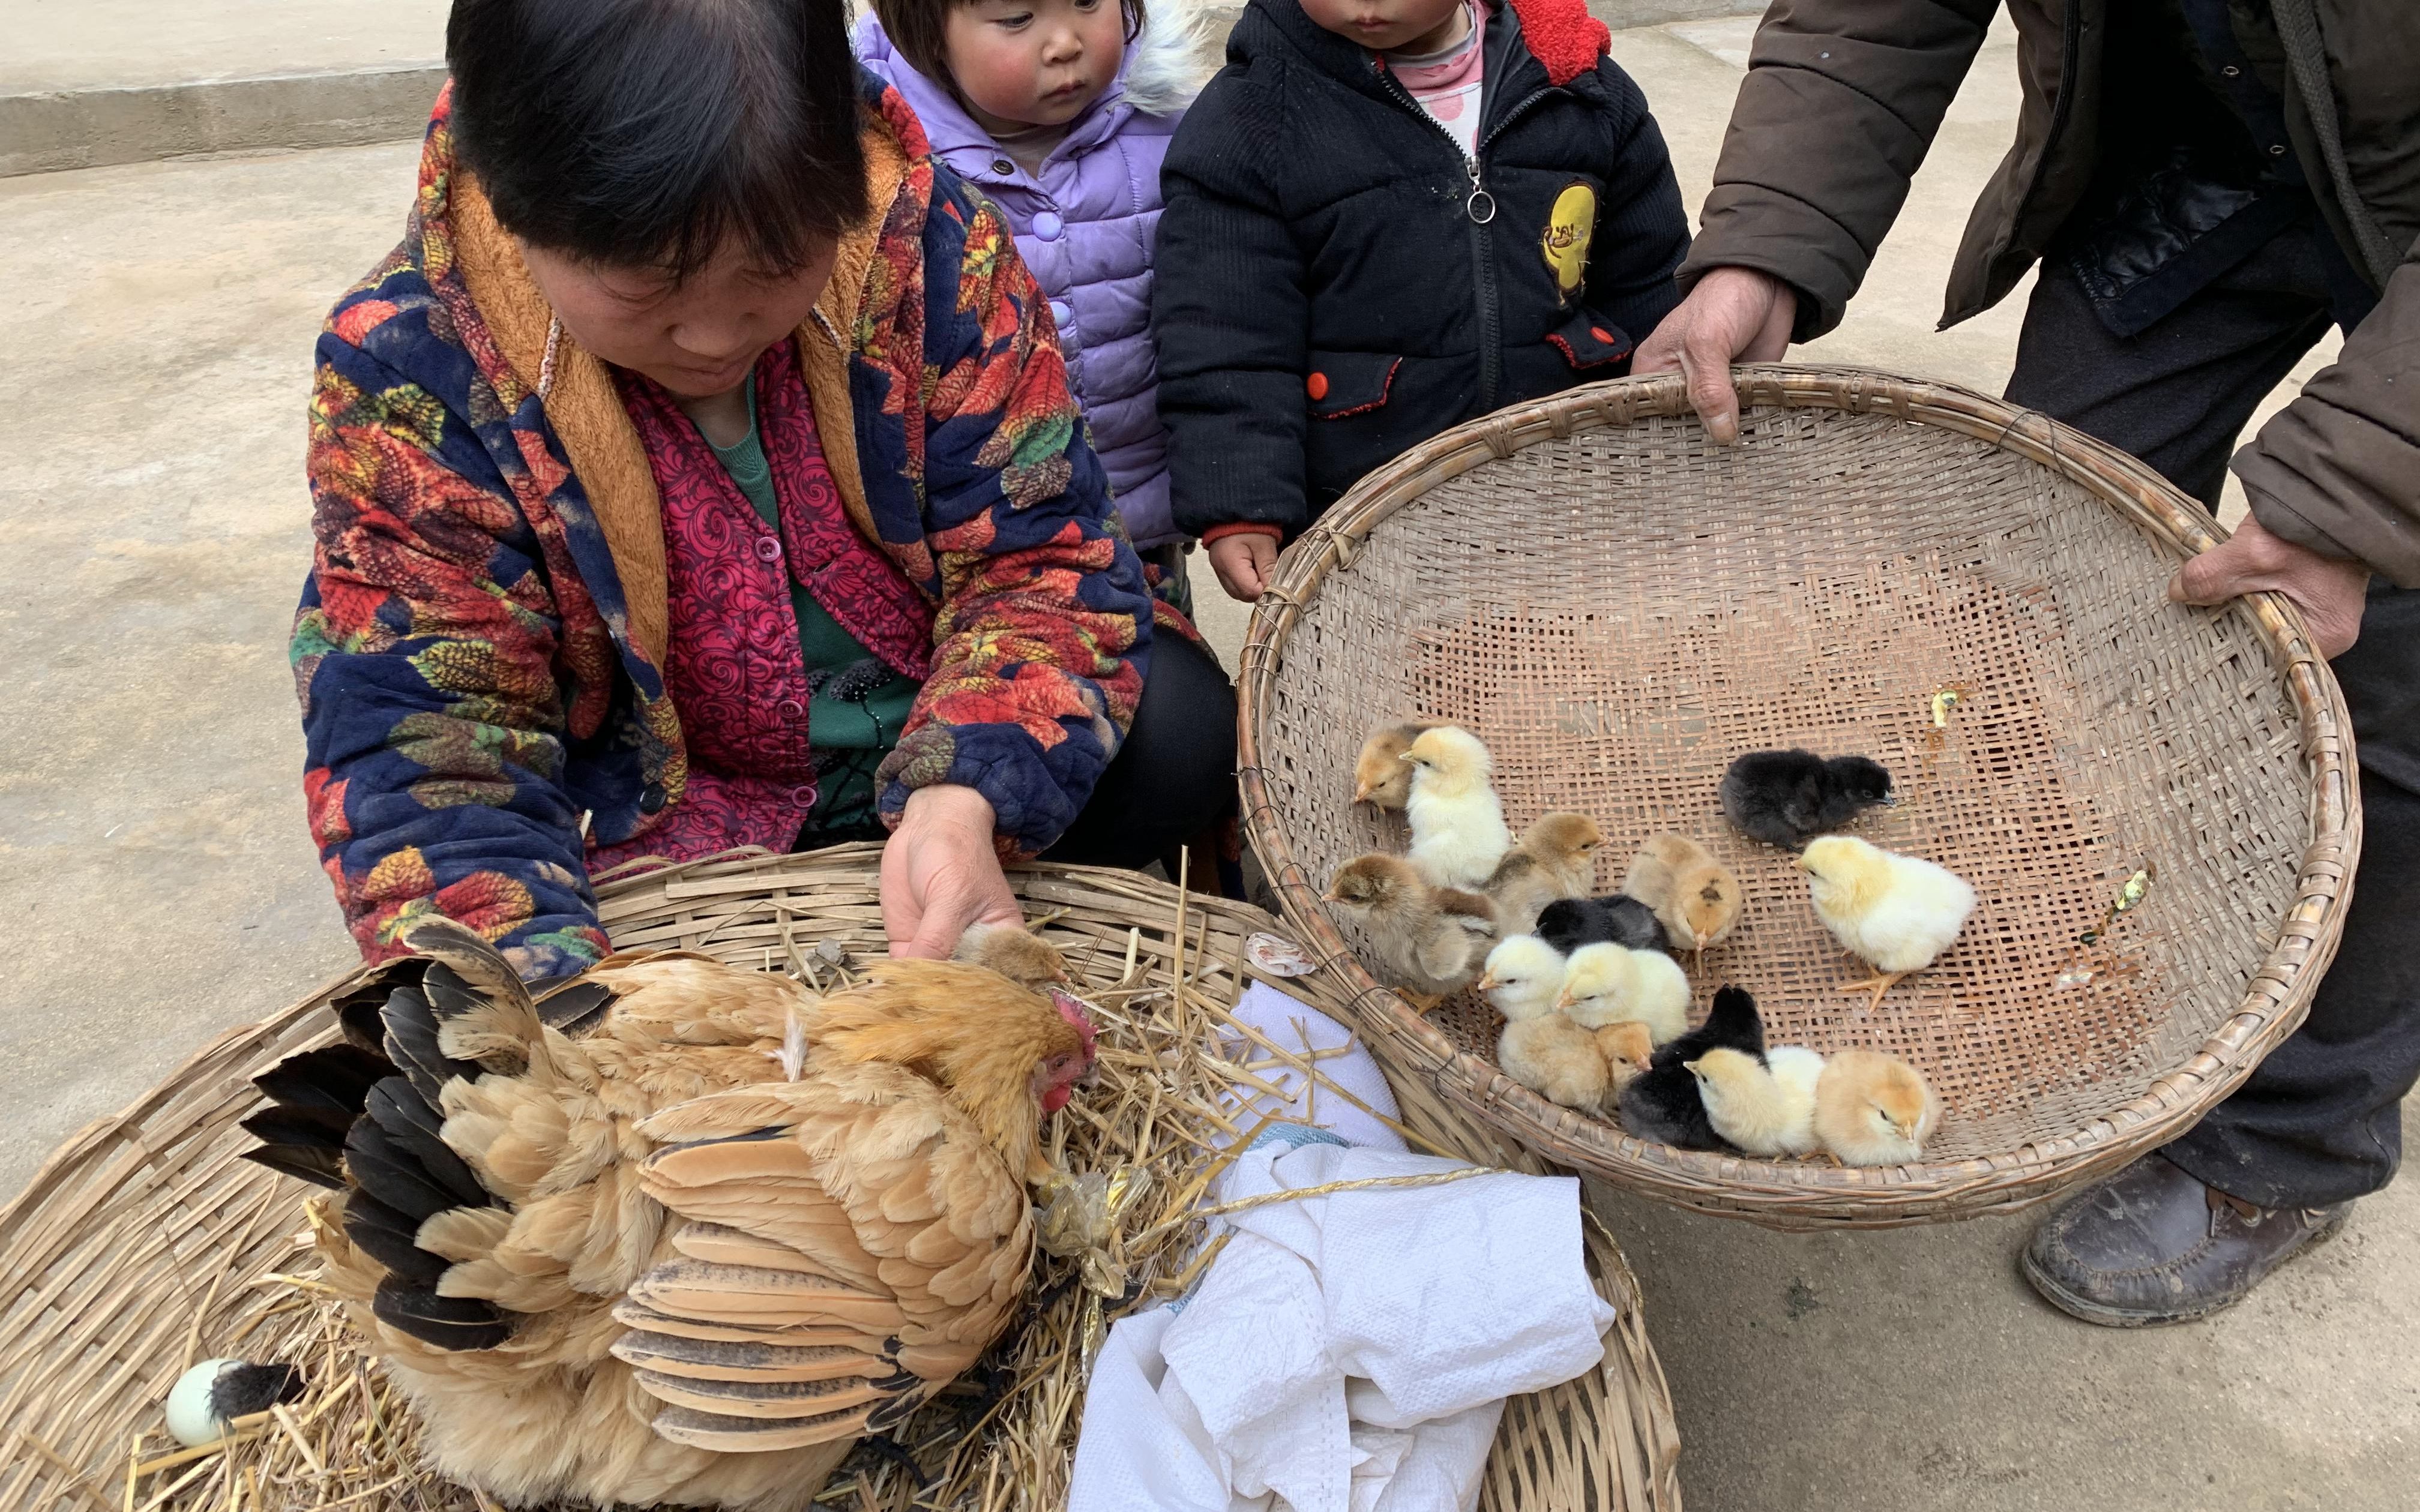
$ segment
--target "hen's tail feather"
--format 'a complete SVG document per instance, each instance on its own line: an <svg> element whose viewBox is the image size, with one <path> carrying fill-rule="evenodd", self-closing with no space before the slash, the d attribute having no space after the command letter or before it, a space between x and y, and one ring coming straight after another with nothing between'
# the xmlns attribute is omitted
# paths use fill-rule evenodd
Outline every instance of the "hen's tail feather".
<svg viewBox="0 0 2420 1512"><path fill-rule="evenodd" d="M348 1122L360 1112L370 1088L394 1072L383 1057L349 1044L336 1044L291 1057L256 1076L255 1085L273 1103L290 1109L316 1108L342 1116Z"/></svg>
<svg viewBox="0 0 2420 1512"><path fill-rule="evenodd" d="M477 1299L442 1297L430 1288L417 1287L391 1273L378 1288L372 1299L372 1311L379 1319L422 1341L445 1350L462 1351L494 1349L507 1340L514 1331L509 1317L491 1304Z"/></svg>
<svg viewBox="0 0 2420 1512"><path fill-rule="evenodd" d="M271 1169L318 1184L341 1189L346 1185L342 1157L348 1131L362 1110L370 1088L391 1070L383 1060L351 1044L334 1044L290 1057L255 1077L255 1085L270 1099L272 1105L241 1120L241 1126L263 1143L244 1156Z"/></svg>
<svg viewBox="0 0 2420 1512"><path fill-rule="evenodd" d="M702 1391L687 1379L643 1368L635 1371L636 1380L650 1395L670 1405L721 1412L736 1418L788 1422L824 1417L837 1412L869 1408L885 1395L878 1385L858 1373L838 1379L779 1381L761 1380L719 1382Z"/></svg>
<svg viewBox="0 0 2420 1512"><path fill-rule="evenodd" d="M470 1203L479 1206L481 1198L461 1196L434 1179L413 1151L391 1136L372 1117L365 1117L355 1121L344 1144L347 1165L359 1187L389 1207L409 1215L415 1224L447 1209Z"/></svg>
<svg viewBox="0 0 2420 1512"><path fill-rule="evenodd" d="M442 1140L442 1115L420 1098L406 1078L391 1075L371 1089L364 1111L399 1152L412 1158L424 1174L453 1198L447 1205L488 1206L495 1201L465 1161Z"/></svg>
<svg viewBox="0 0 2420 1512"><path fill-rule="evenodd" d="M444 1257L418 1248L414 1238L421 1221L380 1201L368 1192L357 1190L348 1194L343 1219L344 1232L357 1248L379 1262L393 1276L411 1285L433 1289L450 1264Z"/></svg>
<svg viewBox="0 0 2420 1512"><path fill-rule="evenodd" d="M394 988L381 1013L385 1051L390 1060L410 1081L413 1089L432 1106L441 1104L443 1084L454 1078L475 1079L483 1069L471 1062L452 1059L440 1048L438 1024L427 996L418 985L405 984Z"/></svg>
<svg viewBox="0 0 2420 1512"><path fill-rule="evenodd" d="M875 1358L864 1349L840 1345L776 1345L760 1342L706 1341L644 1333L625 1335L614 1343L610 1352L626 1363L656 1374L706 1381L795 1382L863 1380Z"/></svg>

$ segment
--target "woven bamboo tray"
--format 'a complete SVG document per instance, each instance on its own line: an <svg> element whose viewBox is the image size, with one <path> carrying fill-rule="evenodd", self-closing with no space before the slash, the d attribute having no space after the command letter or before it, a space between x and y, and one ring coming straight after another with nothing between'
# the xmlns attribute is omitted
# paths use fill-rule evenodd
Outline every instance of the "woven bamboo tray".
<svg viewBox="0 0 2420 1512"><path fill-rule="evenodd" d="M1785 1227L1898 1226L2024 1207L2113 1168L2189 1128L2300 1022L2337 942L2360 834L2349 722L2335 684L2287 604L2264 594L2212 611L2167 604L2163 589L2178 562L2222 538L2204 511L2135 460L2037 415L1960 389L1845 369L1742 368L1745 416L1735 448L1709 443L1675 376L1602 383L1462 425L1367 477L1284 554L1243 652L1241 765L1249 838L1297 933L1359 989L1351 1005L1361 1030L1461 1105L1551 1160L1660 1199ZM1399 818L1351 804L1354 753L1373 721L1406 713L1461 721L1491 744L1510 820L1564 808L1596 815L1609 838L1600 887L1614 887L1637 841L1668 827L1696 836L1740 873L1746 896L1740 927L1692 967L1699 1010L1726 980L1755 993L1775 1043L1885 1049L1919 1065L1944 1095L1948 1114L1924 1165L1867 1170L1671 1149L1544 1102L1490 1064L1500 1018L1468 994L1424 1019L1366 974L1318 897L1337 863L1405 841ZM1836 985L1867 974L1822 929L1788 856L1738 836L1718 813L1717 779L1740 752L1792 746L1876 757L1895 773L1904 801L1862 818L1852 832L1953 867L1981 896L1959 943L1869 1015ZM2157 880L2095 949L2083 947L2131 874L2152 866ZM1936 725L1934 695L1959 693Z"/></svg>
<svg viewBox="0 0 2420 1512"><path fill-rule="evenodd" d="M160 1400L188 1361L225 1352L269 1304L279 1274L311 1268L299 1213L305 1187L236 1157L250 1142L236 1123L258 1105L248 1078L288 1054L332 1038L322 1006L349 978L254 1025L225 1033L119 1116L96 1122L60 1148L0 1219L0 1508L122 1511L149 1503L172 1473L128 1487L131 1439L147 1429L147 1455L163 1452ZM1644 1325L1636 1282L1611 1239L1592 1221L1585 1225L1591 1272L1621 1313L1600 1371L1509 1404L1481 1504L1496 1512L1678 1512L1677 1437L1669 1395ZM753 965L834 939L852 950L878 950L877 847L856 846L793 857L743 853L599 884L601 917L618 947L681 946ZM1131 872L1033 867L1011 874L1031 913L1064 910L1047 933L1094 986L1123 978L1130 937L1145 981L1167 987L1181 952L1188 983L1225 1003L1246 984L1241 945L1250 932L1283 927L1249 906L1191 897ZM1404 1124L1420 1140L1477 1162L1538 1173L1545 1165L1389 1065ZM244 1506L348 1505L372 1512L447 1512L477 1504L437 1481L356 1496L364 1483L333 1475L271 1484L273 1496ZM1278 985L1338 1017L1352 985L1325 971ZM1063 1505L1063 1472L1057 1486L1028 1496L1035 1505ZM892 1504L846 1498L850 1509Z"/></svg>

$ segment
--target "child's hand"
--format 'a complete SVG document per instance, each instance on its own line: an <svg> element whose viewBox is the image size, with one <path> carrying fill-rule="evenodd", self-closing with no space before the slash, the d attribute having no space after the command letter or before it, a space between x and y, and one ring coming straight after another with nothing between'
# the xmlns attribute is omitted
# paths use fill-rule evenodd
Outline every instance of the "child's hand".
<svg viewBox="0 0 2420 1512"><path fill-rule="evenodd" d="M1240 531L1207 543L1205 552L1222 588L1231 598L1247 603L1255 602L1266 590L1279 555L1278 542L1266 534Z"/></svg>

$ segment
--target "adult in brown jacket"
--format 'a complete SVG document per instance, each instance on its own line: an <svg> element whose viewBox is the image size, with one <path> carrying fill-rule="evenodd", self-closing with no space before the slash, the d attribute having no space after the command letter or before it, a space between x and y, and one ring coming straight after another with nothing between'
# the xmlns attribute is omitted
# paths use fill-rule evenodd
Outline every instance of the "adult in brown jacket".
<svg viewBox="0 0 2420 1512"><path fill-rule="evenodd" d="M2170 596L2200 604L2267 589L2296 601L2345 688L2359 742L2366 821L2364 852L2341 949L2304 1026L2228 1101L2178 1142L2086 1190L2045 1221L2024 1256L2026 1274L2052 1302L2087 1321L2130 1325L2207 1317L2342 1224L2351 1200L2391 1180L2400 1156L2399 1102L2420 1072L2420 7L2408 0L2009 0L2025 97L2017 139L1974 210L1947 291L1945 327L1989 308L2040 263L2008 395L2133 453L2215 508L2234 441L2260 400L2334 324L2347 332L2341 356L2231 459L2253 511L2232 540L2180 571ZM1998 8L1998 0L1776 0L1760 29L1697 241L1680 274L1688 296L1639 350L1637 372L1682 370L1714 435L1736 435L1731 361L1769 361L1839 323Z"/></svg>

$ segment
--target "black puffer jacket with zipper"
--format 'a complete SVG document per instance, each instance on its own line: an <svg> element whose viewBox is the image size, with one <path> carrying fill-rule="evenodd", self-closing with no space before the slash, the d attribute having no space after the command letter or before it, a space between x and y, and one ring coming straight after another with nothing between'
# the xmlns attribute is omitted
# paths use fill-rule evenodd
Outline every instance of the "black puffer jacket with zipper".
<svg viewBox="0 0 2420 1512"><path fill-rule="evenodd" d="M1579 0L1515 0L1494 10L1486 23L1483 93L1476 172L1458 145L1361 46L1315 26L1294 0L1252 0L1230 39L1226 64L1188 114L1166 158L1153 317L1177 523L1193 534L1236 521L1274 524L1290 539L1365 472L1456 423L1626 370L1631 349L1678 301L1673 275L1689 244L1685 217L1665 144L1635 82L1575 33L1601 38ZM1559 85L1539 54L1564 60Z"/></svg>

